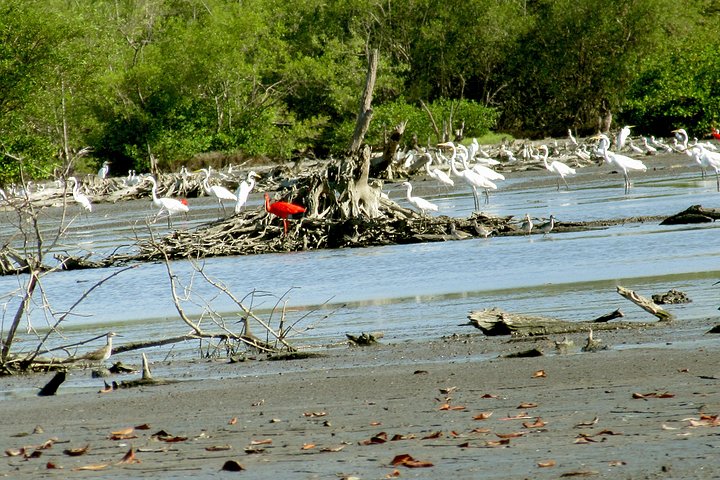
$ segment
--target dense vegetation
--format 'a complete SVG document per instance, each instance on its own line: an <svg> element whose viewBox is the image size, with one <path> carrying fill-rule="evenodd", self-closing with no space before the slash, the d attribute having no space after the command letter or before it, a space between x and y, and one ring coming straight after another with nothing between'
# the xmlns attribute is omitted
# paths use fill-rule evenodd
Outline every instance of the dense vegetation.
<svg viewBox="0 0 720 480"><path fill-rule="evenodd" d="M81 147L92 147L92 155L72 166L78 171L89 170L109 159L115 172L148 171L151 156L166 170L191 162L209 162L215 158L260 157L281 160L312 153L319 156L343 153L349 144L365 78L368 51L378 49L380 62L374 100L375 114L366 141L381 146L385 132L403 119L409 121L406 133L415 134L421 145L464 124L465 136L479 136L491 129L524 136L564 135L569 127L586 134L598 129L600 118L636 124L636 131L664 135L681 125L700 137L720 118L720 8L714 0L601 0L300 0L291 2L271 0L0 0L0 184L16 179L20 171L31 177L49 177L57 167L66 167Z"/></svg>

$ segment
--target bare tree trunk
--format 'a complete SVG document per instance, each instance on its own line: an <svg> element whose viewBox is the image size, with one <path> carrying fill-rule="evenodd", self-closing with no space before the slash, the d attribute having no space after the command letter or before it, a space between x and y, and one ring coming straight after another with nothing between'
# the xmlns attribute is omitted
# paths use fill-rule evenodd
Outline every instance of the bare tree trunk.
<svg viewBox="0 0 720 480"><path fill-rule="evenodd" d="M395 127L384 147L382 160L374 165L372 165L371 175L374 177L381 177L389 179L393 178L391 167L397 150L405 130L408 121L404 121Z"/></svg>
<svg viewBox="0 0 720 480"><path fill-rule="evenodd" d="M368 69L365 87L357 120L349 153L351 156L355 156L358 152L368 129L373 115L372 106L372 100L378 65L378 50L374 49L370 54L368 65Z"/></svg>

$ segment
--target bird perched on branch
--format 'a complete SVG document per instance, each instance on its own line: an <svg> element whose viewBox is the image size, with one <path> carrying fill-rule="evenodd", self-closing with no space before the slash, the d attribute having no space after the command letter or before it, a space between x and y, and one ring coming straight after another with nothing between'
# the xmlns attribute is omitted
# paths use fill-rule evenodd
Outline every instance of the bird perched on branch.
<svg viewBox="0 0 720 480"><path fill-rule="evenodd" d="M73 183L72 192L73 199L78 203L86 210L90 213L92 210L92 205L88 197L81 193L79 190L77 179L74 177L70 177L67 179Z"/></svg>
<svg viewBox="0 0 720 480"><path fill-rule="evenodd" d="M306 211L305 207L293 203L281 201L271 202L268 192L264 193L265 203L265 209L266 211L283 219L284 230L284 234L287 235L287 230L288 226L287 221L288 218Z"/></svg>
<svg viewBox="0 0 720 480"><path fill-rule="evenodd" d="M204 173L205 177L203 183L204 188L207 194L216 198L223 211L223 214L225 214L225 208L222 200L237 202L237 197L225 187L215 185L211 186L209 184L210 171L204 168L200 170Z"/></svg>
<svg viewBox="0 0 720 480"><path fill-rule="evenodd" d="M411 203L414 207L420 211L422 215L426 215L427 210L434 211L438 211L438 207L437 205L422 198L416 196L412 196L412 185L408 182L403 182L403 186L407 188L406 196L409 203Z"/></svg>
<svg viewBox="0 0 720 480"><path fill-rule="evenodd" d="M149 175L147 178L152 184L152 195L153 203L160 208L156 216L156 220L165 210L168 215L168 227L171 227L171 216L178 213L186 213L190 210L187 204L184 200L179 200L167 197L157 197L157 184L155 178Z"/></svg>

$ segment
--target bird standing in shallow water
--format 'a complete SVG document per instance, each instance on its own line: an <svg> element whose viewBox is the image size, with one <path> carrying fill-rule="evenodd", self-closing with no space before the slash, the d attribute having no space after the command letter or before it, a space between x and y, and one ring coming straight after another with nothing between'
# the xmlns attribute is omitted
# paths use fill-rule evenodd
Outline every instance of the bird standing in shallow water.
<svg viewBox="0 0 720 480"><path fill-rule="evenodd" d="M237 202L237 198L234 194L224 187L215 185L210 187L209 180L210 174L208 169L204 168L200 170L204 173L205 177L203 184L205 190L208 195L213 196L217 199L219 204L222 208L224 215L225 213L225 208L222 200Z"/></svg>
<svg viewBox="0 0 720 480"><path fill-rule="evenodd" d="M189 208L186 202L167 197L157 197L157 184L155 178L149 175L147 178L152 184L152 195L153 203L160 208L155 218L156 220L165 210L168 215L168 227L171 227L171 216L178 213L185 213L189 212Z"/></svg>
<svg viewBox="0 0 720 480"><path fill-rule="evenodd" d="M547 145L542 145L537 149L543 151L543 161L545 168L549 171L558 175L557 190L560 191L560 182L561 178L565 184L567 189L569 190L569 186L565 180L565 176L569 175L573 175L577 172L575 170L564 163L557 161L553 161L548 165L548 156L549 154Z"/></svg>
<svg viewBox="0 0 720 480"><path fill-rule="evenodd" d="M412 185L408 182L403 182L403 186L407 187L406 195L408 202L412 204L416 209L420 210L422 215L426 215L426 210L434 211L438 211L438 207L437 205L422 198L416 196L412 196Z"/></svg>
<svg viewBox="0 0 720 480"><path fill-rule="evenodd" d="M117 334L113 332L109 332L106 336L106 345L94 351L84 354L80 359L86 360L94 362L103 362L108 359L109 359L112 354L112 337L116 336Z"/></svg>
<svg viewBox="0 0 720 480"><path fill-rule="evenodd" d="M92 205L88 197L83 194L79 191L77 179L74 177L70 177L67 179L73 183L72 194L74 200L78 203L86 210L90 213L92 210Z"/></svg>
<svg viewBox="0 0 720 480"><path fill-rule="evenodd" d="M536 226L536 229L540 231L543 235L547 235L554 227L555 223L555 219L554 215L550 215L549 220Z"/></svg>
<svg viewBox="0 0 720 480"><path fill-rule="evenodd" d="M287 218L296 214L303 213L307 210L305 207L289 202L279 201L271 203L269 195L266 191L264 195L265 201L265 210L283 219L284 230L284 234L287 235Z"/></svg>

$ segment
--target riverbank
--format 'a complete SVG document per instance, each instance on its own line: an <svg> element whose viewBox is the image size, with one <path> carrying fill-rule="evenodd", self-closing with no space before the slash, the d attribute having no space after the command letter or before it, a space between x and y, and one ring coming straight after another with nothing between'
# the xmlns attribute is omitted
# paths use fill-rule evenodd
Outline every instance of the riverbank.
<svg viewBox="0 0 720 480"><path fill-rule="evenodd" d="M323 352L323 357L281 362L254 360L238 363L222 361L176 362L156 365L156 372L169 372L178 383L100 393L102 379L94 391L62 391L56 397L10 396L1 401L0 441L6 454L0 463L0 475L10 478L86 478L277 478L300 479L329 478L434 478L537 479L579 475L595 478L716 478L720 473L715 457L719 424L709 416L720 413L717 341L698 330L695 340L674 343L672 336L678 326L635 332L603 332L597 335L610 348L594 353L580 353L583 336L570 336L575 344L567 355L555 352L556 337L517 342L472 333L433 340L363 348L333 348ZM49 377L2 378L3 391L43 384ZM501 354L539 346L547 355L533 358L503 358ZM395 457L407 454L419 462L419 468L391 464ZM237 461L245 470L240 474L221 471L226 461ZM73 457L62 451L87 447L87 452ZM132 448L135 463L119 463ZM24 447L28 458L6 455ZM90 375L85 370L71 373L75 376ZM50 440L51 448L39 449Z"/></svg>

